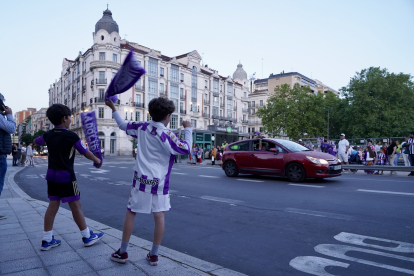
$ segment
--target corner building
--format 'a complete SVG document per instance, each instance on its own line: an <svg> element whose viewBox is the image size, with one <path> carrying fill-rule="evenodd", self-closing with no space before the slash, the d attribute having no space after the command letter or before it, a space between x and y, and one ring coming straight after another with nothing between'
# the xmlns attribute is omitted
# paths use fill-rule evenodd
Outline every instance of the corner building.
<svg viewBox="0 0 414 276"><path fill-rule="evenodd" d="M112 17L111 11L107 9L103 13L103 17L96 23L93 35L93 45L86 52L81 53L74 59L63 58L61 76L49 87L49 106L55 103L61 103L66 105L71 109L73 118L70 129L76 133L84 140L84 136L80 119L80 112L96 111L101 146L105 148L106 155L131 155L134 141L118 128L112 117L112 112L104 103L104 94L110 82L122 64L128 53L132 50L147 72L133 87L123 94L118 95L117 108L126 121L149 121L148 104L151 99L162 96L171 99L175 104L176 109L172 116L169 128L178 134L182 120L189 120L194 130L194 141L201 146L208 148L215 144L220 145L225 138L228 142L246 137L248 124L247 117L248 112L247 105L249 89L247 74L240 63L232 78L219 75L218 71L201 64L201 56L195 51L173 57L163 56L161 52L121 38L119 34L119 27Z"/></svg>

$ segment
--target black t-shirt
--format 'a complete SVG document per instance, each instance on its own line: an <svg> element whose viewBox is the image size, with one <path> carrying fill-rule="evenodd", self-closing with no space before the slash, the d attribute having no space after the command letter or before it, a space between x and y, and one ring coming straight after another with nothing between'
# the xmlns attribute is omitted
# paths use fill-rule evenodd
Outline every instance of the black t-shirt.
<svg viewBox="0 0 414 276"><path fill-rule="evenodd" d="M17 153L17 147L13 145L12 148L12 156L16 155Z"/></svg>
<svg viewBox="0 0 414 276"><path fill-rule="evenodd" d="M396 145L389 145L387 149L387 155L392 155L393 151L394 151L394 147L396 147Z"/></svg>
<svg viewBox="0 0 414 276"><path fill-rule="evenodd" d="M45 142L48 147L48 169L55 171L66 171L70 172L71 181L75 181L76 179L73 166L74 168L75 149L74 145L80 140L79 136L75 133L71 131L61 128L55 128L43 134L43 138Z"/></svg>

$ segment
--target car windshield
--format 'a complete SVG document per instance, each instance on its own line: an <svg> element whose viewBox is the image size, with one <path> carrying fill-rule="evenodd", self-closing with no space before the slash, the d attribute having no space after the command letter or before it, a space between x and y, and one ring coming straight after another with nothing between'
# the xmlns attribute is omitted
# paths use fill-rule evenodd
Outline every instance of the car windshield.
<svg viewBox="0 0 414 276"><path fill-rule="evenodd" d="M289 150L289 151L293 152L310 151L312 151L311 150L295 142L287 140L279 139L270 139L278 143Z"/></svg>

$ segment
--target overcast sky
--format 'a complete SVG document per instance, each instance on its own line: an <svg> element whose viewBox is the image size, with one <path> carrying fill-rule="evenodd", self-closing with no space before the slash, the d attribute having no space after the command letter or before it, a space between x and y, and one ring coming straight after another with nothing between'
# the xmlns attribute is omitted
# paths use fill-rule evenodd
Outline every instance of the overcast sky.
<svg viewBox="0 0 414 276"><path fill-rule="evenodd" d="M295 71L322 82L335 89L345 86L356 72L371 66L386 67L390 72L414 74L414 0L397 0L389 1L371 0L358 1L346 0L339 1L305 0L233 1L226 0L194 1L125 1L121 0L53 1L21 1L0 1L2 36L0 46L2 58L0 69L1 86L0 91L6 98L6 103L15 112L31 107L39 108L48 106L48 89L51 83L59 77L63 58L75 59L79 51L85 51L93 45L92 33L108 2L114 20L118 23L121 37L157 50L170 57L196 50L204 57L204 62L224 76L232 75L240 59L249 77L255 71L257 78L268 77L270 73L275 73Z"/></svg>

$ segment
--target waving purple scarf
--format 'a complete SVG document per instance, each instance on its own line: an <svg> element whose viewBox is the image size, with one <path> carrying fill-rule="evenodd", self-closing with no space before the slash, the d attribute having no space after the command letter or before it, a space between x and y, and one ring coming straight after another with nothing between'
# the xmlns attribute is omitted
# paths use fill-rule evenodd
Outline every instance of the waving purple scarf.
<svg viewBox="0 0 414 276"><path fill-rule="evenodd" d="M88 146L89 150L100 159L102 164L103 157L102 159L100 144L96 118L95 111L90 111L92 112L85 112L81 113L81 120L83 129ZM95 162L93 166L96 166Z"/></svg>
<svg viewBox="0 0 414 276"><path fill-rule="evenodd" d="M131 88L145 72L144 68L141 66L140 62L136 60L133 54L133 51L130 51L125 60L123 64L115 76L112 80L105 94L105 101L109 101L107 100L110 99L114 102L118 101L116 95L124 92Z"/></svg>

